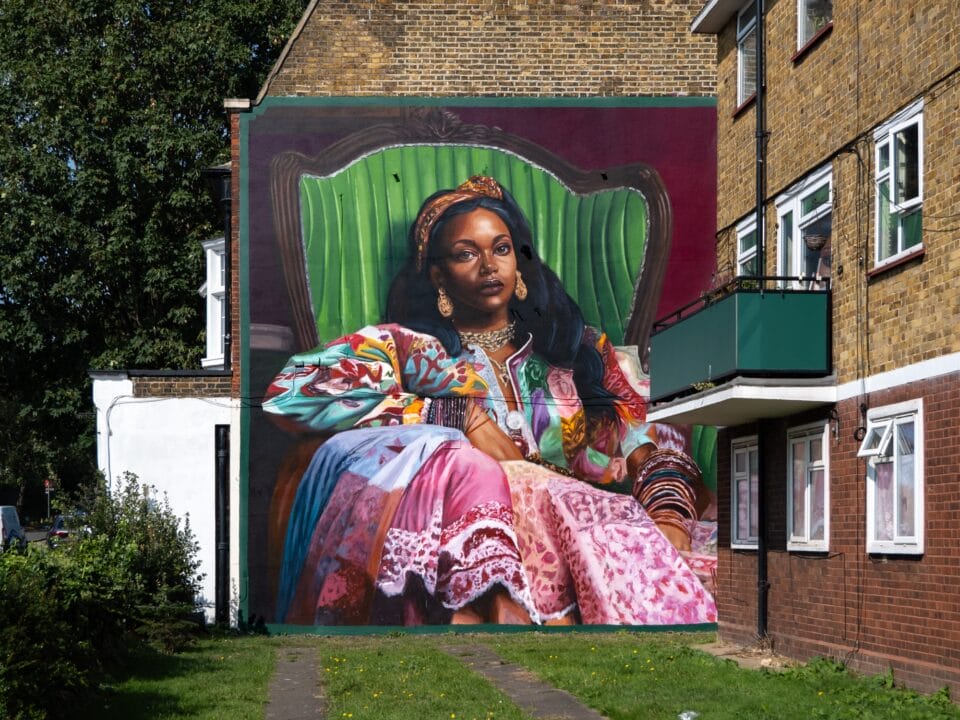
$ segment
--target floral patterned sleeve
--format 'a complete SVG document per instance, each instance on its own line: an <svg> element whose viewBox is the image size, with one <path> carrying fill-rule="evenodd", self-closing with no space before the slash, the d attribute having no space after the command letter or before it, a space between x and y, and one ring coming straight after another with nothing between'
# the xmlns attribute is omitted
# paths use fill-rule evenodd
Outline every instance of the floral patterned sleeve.
<svg viewBox="0 0 960 720"><path fill-rule="evenodd" d="M616 356L615 350L605 336L599 336L597 346L605 366L604 387L619 398L616 407L619 423L618 432L609 434L608 447L619 442L619 455L626 459L635 449L651 444L651 451L640 467L635 478L624 477L624 482L631 485L632 492L656 523L673 525L689 533L689 522L696 519L694 481L700 472L691 458L676 450L658 449L655 440L656 434L646 421L647 401L628 379Z"/></svg>
<svg viewBox="0 0 960 720"><path fill-rule="evenodd" d="M293 356L268 387L263 410L275 416L279 423L301 430L332 432L355 428L425 422L431 398L485 394L487 387L468 361L452 359L437 339L396 325L366 326L315 350Z"/></svg>
<svg viewBox="0 0 960 720"><path fill-rule="evenodd" d="M618 398L615 407L619 422L618 432L613 441L619 445L619 454L625 458L641 446L655 442L651 424L646 422L647 406L647 399L641 394L628 377L617 357L615 348L605 335L601 335L597 340L596 344L604 365L604 387Z"/></svg>
<svg viewBox="0 0 960 720"><path fill-rule="evenodd" d="M604 335L588 327L585 341L593 344L599 353L604 366L603 386L618 399L614 402L615 417L604 421L588 420L583 399L579 398L571 371L552 367L547 374L547 384L558 415L567 467L579 478L623 492L631 492L631 479L627 477L626 457L638 447L654 442L649 431L651 427L646 421L646 400L630 382L620 365L614 347Z"/></svg>

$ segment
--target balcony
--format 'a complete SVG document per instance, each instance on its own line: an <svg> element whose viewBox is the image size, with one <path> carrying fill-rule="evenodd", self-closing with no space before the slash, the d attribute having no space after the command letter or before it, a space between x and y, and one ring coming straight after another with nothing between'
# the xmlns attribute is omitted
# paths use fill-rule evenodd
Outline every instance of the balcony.
<svg viewBox="0 0 960 720"><path fill-rule="evenodd" d="M835 391L831 371L831 294L829 288L816 289L818 284L813 278L740 277L655 323L651 340L650 363L652 420L717 425L743 424L763 417L779 417L831 402Z"/></svg>

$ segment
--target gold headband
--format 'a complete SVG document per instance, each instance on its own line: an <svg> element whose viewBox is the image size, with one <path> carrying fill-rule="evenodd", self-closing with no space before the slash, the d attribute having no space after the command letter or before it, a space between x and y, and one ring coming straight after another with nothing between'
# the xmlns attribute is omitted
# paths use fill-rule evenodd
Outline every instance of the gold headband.
<svg viewBox="0 0 960 720"><path fill-rule="evenodd" d="M415 223L414 234L416 245L416 272L422 271L426 257L427 247L431 231L438 220L447 210L455 204L480 197L488 197L499 200L503 200L503 189L497 181L487 176L475 175L454 190L434 198L420 213Z"/></svg>

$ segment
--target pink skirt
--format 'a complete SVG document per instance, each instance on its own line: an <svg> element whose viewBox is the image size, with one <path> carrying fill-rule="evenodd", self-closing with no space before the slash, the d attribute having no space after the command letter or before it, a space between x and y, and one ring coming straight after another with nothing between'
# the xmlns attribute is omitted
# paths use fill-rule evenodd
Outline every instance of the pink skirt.
<svg viewBox="0 0 960 720"><path fill-rule="evenodd" d="M479 602L492 591L504 591L538 623L565 618L588 624L645 625L680 625L716 622L714 599L701 581L712 569L700 567L700 577L632 497L612 493L524 461L498 463L462 439L438 438L424 442L424 426L345 431L321 447L303 480L291 514L284 556L277 621L296 624L399 625L449 622L454 612Z"/></svg>

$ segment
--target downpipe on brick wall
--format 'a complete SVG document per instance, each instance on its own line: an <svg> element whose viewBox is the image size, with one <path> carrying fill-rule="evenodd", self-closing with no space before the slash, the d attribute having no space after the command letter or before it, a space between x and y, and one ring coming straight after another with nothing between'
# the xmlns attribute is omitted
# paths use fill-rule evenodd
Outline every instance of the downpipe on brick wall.
<svg viewBox="0 0 960 720"><path fill-rule="evenodd" d="M765 235L765 151L766 137L765 114L765 44L763 0L755 0L756 30L756 105L756 196L755 200L757 251L757 269L760 276L761 293L764 289L766 272ZM757 561L757 635L760 640L767 639L768 593L769 589L767 559L767 514L765 509L764 436L765 424L762 419L758 423L758 487L757 496L758 528Z"/></svg>
<svg viewBox="0 0 960 720"><path fill-rule="evenodd" d="M215 623L223 628L229 625L230 616L229 599L229 459L230 425L216 425L215 430L215 536L216 545L215 566Z"/></svg>

